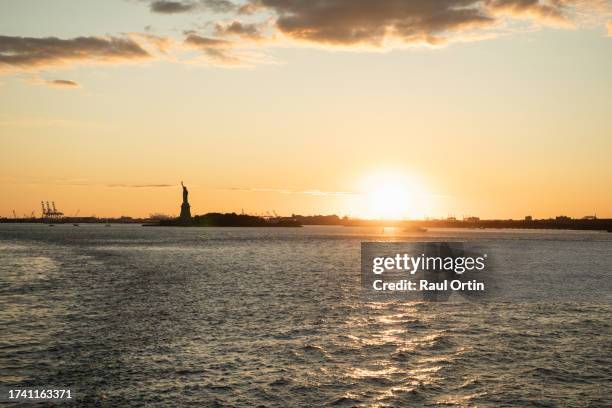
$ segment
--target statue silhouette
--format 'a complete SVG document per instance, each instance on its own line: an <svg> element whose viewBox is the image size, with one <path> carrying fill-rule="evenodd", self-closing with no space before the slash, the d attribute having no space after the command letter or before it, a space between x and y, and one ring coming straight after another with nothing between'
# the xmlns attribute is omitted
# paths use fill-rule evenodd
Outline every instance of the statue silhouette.
<svg viewBox="0 0 612 408"><path fill-rule="evenodd" d="M181 206L180 219L185 220L191 220L190 205L188 201L188 190L186 186L184 185L182 181L181 180L181 184L183 191L183 201Z"/></svg>
<svg viewBox="0 0 612 408"><path fill-rule="evenodd" d="M188 190L181 180L181 184L183 191L183 203L188 203Z"/></svg>

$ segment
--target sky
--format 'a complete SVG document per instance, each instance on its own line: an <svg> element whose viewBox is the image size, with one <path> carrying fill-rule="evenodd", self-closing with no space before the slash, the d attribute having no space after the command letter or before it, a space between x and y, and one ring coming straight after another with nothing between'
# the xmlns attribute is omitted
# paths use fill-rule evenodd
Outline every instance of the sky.
<svg viewBox="0 0 612 408"><path fill-rule="evenodd" d="M0 1L0 216L40 214L40 200L52 201L66 214L143 217L154 213L179 214L182 180L189 188L192 214L235 211L256 214L335 214L369 218L388 217L410 218L478 216L482 218L547 218L555 215L612 217L612 103L612 9L610 1L590 0L317 0L198 0Z"/></svg>

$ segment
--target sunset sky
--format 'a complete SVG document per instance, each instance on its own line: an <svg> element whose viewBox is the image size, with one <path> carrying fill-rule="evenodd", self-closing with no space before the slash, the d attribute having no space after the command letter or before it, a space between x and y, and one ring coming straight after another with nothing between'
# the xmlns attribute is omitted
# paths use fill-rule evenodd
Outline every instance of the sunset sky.
<svg viewBox="0 0 612 408"><path fill-rule="evenodd" d="M143 0L65 1L0 0L0 216L40 214L40 200L54 201L67 215L142 216L160 212L177 215L180 209L182 179L189 188L192 213L222 212L329 214L370 217L389 215L414 218L474 215L486 218L550 217L555 215L612 217L612 16L610 2L595 0L387 0L211 0L151 1Z"/></svg>

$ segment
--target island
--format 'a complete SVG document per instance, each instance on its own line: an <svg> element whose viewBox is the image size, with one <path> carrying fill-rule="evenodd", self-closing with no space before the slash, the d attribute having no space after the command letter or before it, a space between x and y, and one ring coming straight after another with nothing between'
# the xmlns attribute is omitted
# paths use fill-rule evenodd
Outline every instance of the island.
<svg viewBox="0 0 612 408"><path fill-rule="evenodd" d="M298 221L287 219L267 219L262 217L250 215L233 213L209 213L202 215L197 215L189 219L185 219L180 217L174 219L162 220L155 224L145 224L148 226L168 226L191 227L299 227L303 226Z"/></svg>
<svg viewBox="0 0 612 408"><path fill-rule="evenodd" d="M190 205L188 199L189 192L187 188L181 180L182 192L182 203L179 217L170 219L160 220L156 223L144 224L147 226L160 226L164 227L168 226L183 227L302 227L301 223L293 219L286 219L278 218L270 219L262 217L250 215L233 213L209 213L202 215L191 216Z"/></svg>

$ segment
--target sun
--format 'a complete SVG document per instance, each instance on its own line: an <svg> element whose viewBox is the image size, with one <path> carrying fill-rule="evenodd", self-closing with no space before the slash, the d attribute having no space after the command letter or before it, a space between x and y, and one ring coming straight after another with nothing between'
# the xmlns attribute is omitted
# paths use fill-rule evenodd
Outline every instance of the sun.
<svg viewBox="0 0 612 408"><path fill-rule="evenodd" d="M360 212L361 216L372 219L391 219L422 218L426 210L426 201L427 195L419 182L414 178L398 172L377 172L366 177L362 183L363 189L361 208Z"/></svg>
<svg viewBox="0 0 612 408"><path fill-rule="evenodd" d="M370 212L375 218L396 219L402 218L405 212L405 208L409 196L407 190L400 185L392 182L384 182L384 183L375 187L367 193L368 208Z"/></svg>

